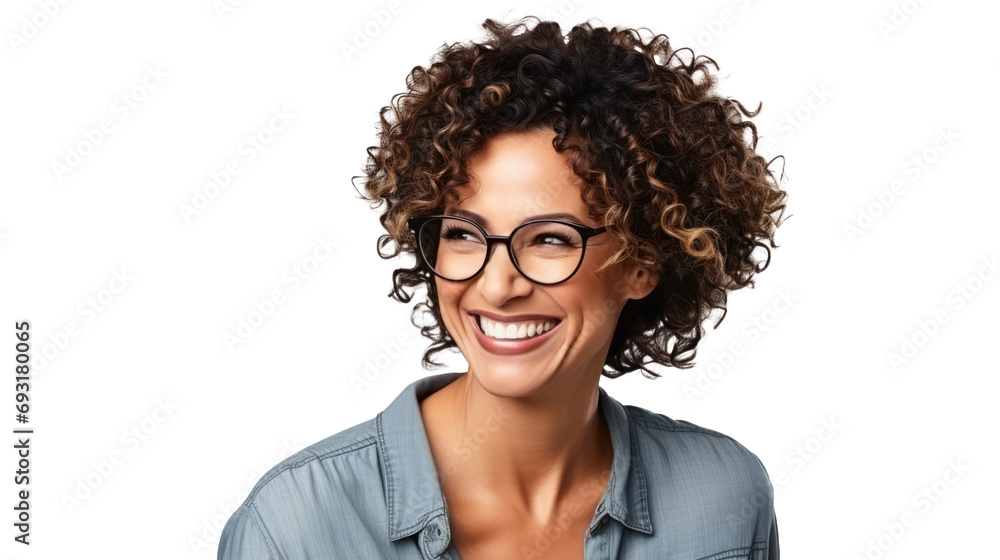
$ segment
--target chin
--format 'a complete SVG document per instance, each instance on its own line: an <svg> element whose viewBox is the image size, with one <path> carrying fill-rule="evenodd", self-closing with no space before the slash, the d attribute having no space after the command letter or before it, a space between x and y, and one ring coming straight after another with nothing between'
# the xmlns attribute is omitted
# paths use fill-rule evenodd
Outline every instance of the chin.
<svg viewBox="0 0 1000 560"><path fill-rule="evenodd" d="M553 368L547 364L543 366L527 366L514 360L508 360L506 364L498 360L491 360L487 358L486 362L480 365L470 364L470 372L478 383L489 393L493 396L511 398L527 396L536 392L552 379L554 374Z"/></svg>

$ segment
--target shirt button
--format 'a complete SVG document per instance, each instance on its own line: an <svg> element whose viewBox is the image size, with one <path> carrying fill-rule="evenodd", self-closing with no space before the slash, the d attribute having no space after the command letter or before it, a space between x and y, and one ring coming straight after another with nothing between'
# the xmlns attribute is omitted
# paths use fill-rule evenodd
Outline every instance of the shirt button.
<svg viewBox="0 0 1000 560"><path fill-rule="evenodd" d="M608 517L606 516L604 517L603 517L600 523L603 525L607 523L608 521Z"/></svg>

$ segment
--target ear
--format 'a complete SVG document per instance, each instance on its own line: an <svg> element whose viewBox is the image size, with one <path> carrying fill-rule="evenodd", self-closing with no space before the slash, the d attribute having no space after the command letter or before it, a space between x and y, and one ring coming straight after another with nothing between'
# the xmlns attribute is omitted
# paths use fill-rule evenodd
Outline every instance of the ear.
<svg viewBox="0 0 1000 560"><path fill-rule="evenodd" d="M659 282L659 276L646 268L643 268L636 264L626 267L625 286L625 295L627 299L639 300L644 298L648 295L655 289Z"/></svg>

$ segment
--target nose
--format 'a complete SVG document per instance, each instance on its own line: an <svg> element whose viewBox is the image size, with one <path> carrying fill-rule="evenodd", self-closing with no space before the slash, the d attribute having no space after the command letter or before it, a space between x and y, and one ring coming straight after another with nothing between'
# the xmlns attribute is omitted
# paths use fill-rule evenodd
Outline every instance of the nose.
<svg viewBox="0 0 1000 560"><path fill-rule="evenodd" d="M533 290L532 282L522 275L511 260L506 244L496 243L492 247L485 266L476 279L477 287L485 299L493 306L499 307L512 298L526 296Z"/></svg>

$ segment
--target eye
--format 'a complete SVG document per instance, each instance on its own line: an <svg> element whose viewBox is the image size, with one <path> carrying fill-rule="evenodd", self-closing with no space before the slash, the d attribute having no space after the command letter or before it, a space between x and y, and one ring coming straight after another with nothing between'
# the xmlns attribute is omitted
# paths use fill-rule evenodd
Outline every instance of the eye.
<svg viewBox="0 0 1000 560"><path fill-rule="evenodd" d="M554 233L545 233L537 236L536 239L536 243L546 245L553 245L557 246L566 245L572 245L572 240L562 235ZM543 240L554 240L554 243L544 243Z"/></svg>
<svg viewBox="0 0 1000 560"><path fill-rule="evenodd" d="M443 227L440 236L441 238L446 240L469 241L477 242L481 241L480 236L478 233L465 226L452 225Z"/></svg>

